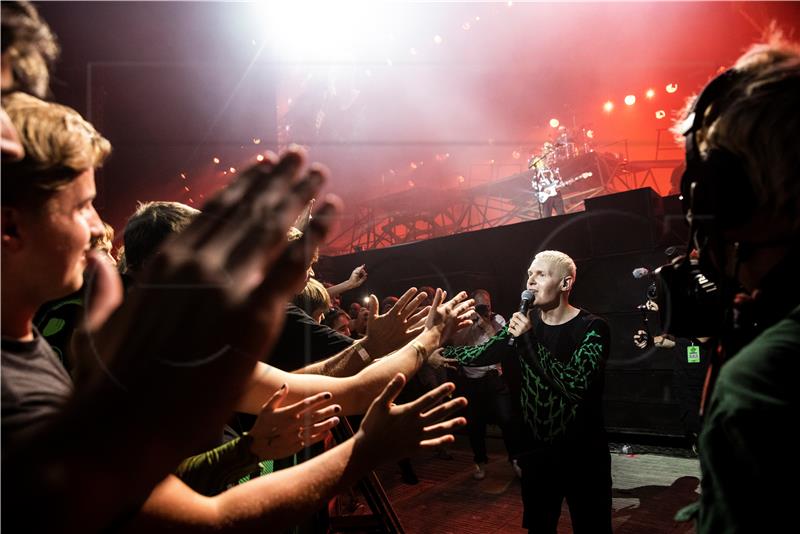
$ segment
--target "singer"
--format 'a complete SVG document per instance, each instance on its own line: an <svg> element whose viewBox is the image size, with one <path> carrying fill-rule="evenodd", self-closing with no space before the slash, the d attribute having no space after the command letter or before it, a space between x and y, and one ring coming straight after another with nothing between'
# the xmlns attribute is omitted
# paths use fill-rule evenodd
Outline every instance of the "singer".
<svg viewBox="0 0 800 534"><path fill-rule="evenodd" d="M574 532L611 533L611 488L610 457L602 414L603 373L609 350L609 329L605 320L569 303L569 297L576 279L576 265L569 256L560 251L543 251L536 255L527 272L527 290L533 293L532 303L524 292L520 311L513 315L508 325L484 344L471 347L447 347L443 356L457 359L461 365L478 366L497 362L505 356L517 354L522 371L521 408L525 423L523 451L518 463L522 470L523 527L535 533L556 533L562 502L566 497ZM528 311L526 301L533 307Z"/></svg>

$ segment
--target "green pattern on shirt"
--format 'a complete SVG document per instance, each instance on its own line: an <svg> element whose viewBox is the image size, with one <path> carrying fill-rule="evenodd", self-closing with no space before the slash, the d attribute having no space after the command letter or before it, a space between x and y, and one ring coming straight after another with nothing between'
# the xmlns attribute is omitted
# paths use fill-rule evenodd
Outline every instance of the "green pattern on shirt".
<svg viewBox="0 0 800 534"><path fill-rule="evenodd" d="M522 385L520 395L523 418L537 440L549 443L564 435L569 425L576 418L579 402L589 388L594 377L601 366L604 350L602 336L593 328L585 334L583 340L566 363L559 361L545 347L536 341L534 348L535 356L521 356ZM484 344L467 347L446 347L443 356L456 359L463 365L471 366L498 363L507 350L508 326L504 328Z"/></svg>

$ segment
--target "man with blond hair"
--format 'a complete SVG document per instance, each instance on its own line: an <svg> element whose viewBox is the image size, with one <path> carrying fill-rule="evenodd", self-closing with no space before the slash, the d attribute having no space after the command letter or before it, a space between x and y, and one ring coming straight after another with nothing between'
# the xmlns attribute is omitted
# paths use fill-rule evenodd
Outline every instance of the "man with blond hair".
<svg viewBox="0 0 800 534"><path fill-rule="evenodd" d="M444 357L456 358L462 365L480 366L500 361L505 356L518 356L522 377L520 397L524 426L522 452L518 461L522 471L523 527L535 533L556 533L563 499L567 499L574 532L611 533L611 488L610 459L602 413L603 373L609 350L609 330L605 320L570 304L569 297L576 279L575 262L563 252L548 250L537 253L527 272L526 288L533 293L532 310L514 313L506 327L482 345L471 347L452 347L444 349Z"/></svg>

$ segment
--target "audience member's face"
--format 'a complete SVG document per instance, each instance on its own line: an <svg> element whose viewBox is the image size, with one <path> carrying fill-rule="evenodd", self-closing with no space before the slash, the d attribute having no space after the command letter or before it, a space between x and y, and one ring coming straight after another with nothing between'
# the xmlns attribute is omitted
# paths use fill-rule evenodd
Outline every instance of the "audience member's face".
<svg viewBox="0 0 800 534"><path fill-rule="evenodd" d="M93 206L95 191L94 173L91 169L84 172L67 185L53 194L37 212L22 213L22 237L26 249L25 265L30 267L31 278L35 278L36 290L41 298L50 299L61 297L79 289L83 282L83 272L87 264L86 255L90 249L91 237L103 235L102 223Z"/></svg>
<svg viewBox="0 0 800 534"><path fill-rule="evenodd" d="M530 266L528 272L527 289L533 291L535 296L533 304L538 307L548 309L559 305L561 293L560 289L563 279L556 271L555 267L549 261L541 259L535 259Z"/></svg>
<svg viewBox="0 0 800 534"><path fill-rule="evenodd" d="M349 319L346 314L339 314L335 320L332 326L333 329L338 332L349 337L351 333L349 326Z"/></svg>

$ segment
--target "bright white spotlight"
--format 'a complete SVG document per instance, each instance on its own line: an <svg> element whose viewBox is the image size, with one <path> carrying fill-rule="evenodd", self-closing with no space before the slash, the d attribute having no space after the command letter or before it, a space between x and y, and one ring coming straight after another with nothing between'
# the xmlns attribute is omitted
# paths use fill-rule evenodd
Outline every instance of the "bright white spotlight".
<svg viewBox="0 0 800 534"><path fill-rule="evenodd" d="M608 113L609 113L613 110L614 106L613 102L609 101L607 101L603 106L604 111Z"/></svg>
<svg viewBox="0 0 800 534"><path fill-rule="evenodd" d="M635 105L636 99L635 95L627 95L624 99L625 104L629 106Z"/></svg>
<svg viewBox="0 0 800 534"><path fill-rule="evenodd" d="M594 134L593 130L590 129L586 131L586 136L591 139L594 138Z"/></svg>
<svg viewBox="0 0 800 534"><path fill-rule="evenodd" d="M655 91L651 88L646 91L646 98L651 99L655 96Z"/></svg>
<svg viewBox="0 0 800 534"><path fill-rule="evenodd" d="M381 2L352 1L342 2L330 2L318 0L297 0L290 2L255 2L251 4L254 14L262 24L264 34L280 58L298 61L331 61L352 60L358 49L373 49L387 37L381 29L384 25L385 13Z"/></svg>
<svg viewBox="0 0 800 534"><path fill-rule="evenodd" d="M657 110L655 113L656 120L657 119L663 119L666 115L665 111L663 110Z"/></svg>
<svg viewBox="0 0 800 534"><path fill-rule="evenodd" d="M676 83L671 83L667 85L665 89L667 93L674 93L676 92L678 88L678 84Z"/></svg>
<svg viewBox="0 0 800 534"><path fill-rule="evenodd" d="M551 127L556 128L558 127L560 123L558 119L554 118L552 118L551 120L550 118L549 124Z"/></svg>

